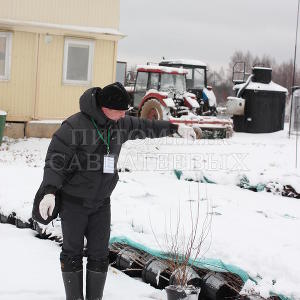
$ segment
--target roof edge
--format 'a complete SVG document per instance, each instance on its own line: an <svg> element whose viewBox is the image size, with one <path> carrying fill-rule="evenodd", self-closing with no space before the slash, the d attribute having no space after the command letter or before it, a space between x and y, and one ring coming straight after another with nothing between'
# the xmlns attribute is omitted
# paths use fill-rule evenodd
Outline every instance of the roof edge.
<svg viewBox="0 0 300 300"><path fill-rule="evenodd" d="M111 28L91 27L87 26L71 25L65 24L58 24L41 22L29 21L24 21L9 19L4 19L0 18L0 26L2 25L11 27L14 29L20 30L24 29L31 32L37 32L57 34L61 35L70 34L80 34L86 36L91 36L96 38L100 38L105 37L108 39L118 40L126 36L119 31L115 29Z"/></svg>

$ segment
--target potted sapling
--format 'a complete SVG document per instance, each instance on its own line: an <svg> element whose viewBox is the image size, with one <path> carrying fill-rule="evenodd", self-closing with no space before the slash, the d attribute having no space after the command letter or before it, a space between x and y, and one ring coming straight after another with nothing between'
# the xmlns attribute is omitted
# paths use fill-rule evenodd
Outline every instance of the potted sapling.
<svg viewBox="0 0 300 300"><path fill-rule="evenodd" d="M211 231L212 213L210 212L209 201L200 201L199 190L198 191L198 199L193 201L189 201L189 210L187 216L183 216L179 208L176 221L174 226L171 221L168 222L169 226L165 226L164 242L165 246L161 247L156 235L154 234L156 241L167 257L166 262L169 271L171 275L169 281L169 285L165 287L168 299L169 300L198 300L199 294L201 290L202 281L200 277L193 267L196 260L202 256L204 251L207 251L205 242ZM206 207L202 214L200 212L200 206L206 202Z"/></svg>

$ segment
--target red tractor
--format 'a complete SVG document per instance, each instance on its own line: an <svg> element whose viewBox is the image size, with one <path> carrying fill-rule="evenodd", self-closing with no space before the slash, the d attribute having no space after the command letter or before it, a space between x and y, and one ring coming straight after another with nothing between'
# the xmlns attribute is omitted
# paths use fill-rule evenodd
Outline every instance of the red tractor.
<svg viewBox="0 0 300 300"><path fill-rule="evenodd" d="M132 100L131 107L128 114L147 119L168 120L173 123L183 123L201 129L207 133L200 137L214 138L221 138L228 137L232 131L232 120L223 120L212 117L198 116L199 104L195 94L186 91L186 75L188 71L182 68L177 68L154 65L137 66L137 73L134 87L127 87L127 90L131 96ZM199 131L195 130L199 137Z"/></svg>
<svg viewBox="0 0 300 300"><path fill-rule="evenodd" d="M185 76L188 72L183 69L148 65L137 67L137 75L134 88L128 90L132 97L132 105L131 114L140 116L140 117L148 119L158 119L156 120L167 119L173 116L177 118L190 113L195 113L199 105L194 94L188 93L186 90L186 81Z"/></svg>

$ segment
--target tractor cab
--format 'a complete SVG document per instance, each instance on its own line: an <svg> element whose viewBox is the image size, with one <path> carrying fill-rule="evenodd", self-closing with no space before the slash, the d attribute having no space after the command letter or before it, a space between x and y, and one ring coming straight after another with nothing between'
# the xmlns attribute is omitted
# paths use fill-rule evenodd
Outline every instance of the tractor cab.
<svg viewBox="0 0 300 300"><path fill-rule="evenodd" d="M196 95L186 92L186 77L187 71L181 68L173 68L154 65L137 66L137 73L134 88L131 92L132 100L132 105L131 114L140 116L149 119L168 119L168 117L179 117L183 115L187 115L191 110L193 112L200 107L196 99Z"/></svg>
<svg viewBox="0 0 300 300"><path fill-rule="evenodd" d="M186 83L187 91L192 93L196 95L198 102L200 106L198 110L198 114L203 115L216 115L216 98L210 86L207 86L207 65L201 61L187 60L177 59L179 60L165 60L159 63L160 66L166 66L170 67L183 68L187 71L186 78Z"/></svg>

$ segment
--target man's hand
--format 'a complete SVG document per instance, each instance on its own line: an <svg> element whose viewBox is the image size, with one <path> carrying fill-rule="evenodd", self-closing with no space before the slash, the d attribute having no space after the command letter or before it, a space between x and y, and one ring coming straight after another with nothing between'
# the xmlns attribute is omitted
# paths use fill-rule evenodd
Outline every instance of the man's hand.
<svg viewBox="0 0 300 300"><path fill-rule="evenodd" d="M195 140L196 138L196 134L193 128L189 126L183 125L179 125L178 128L177 132L181 137L186 139Z"/></svg>
<svg viewBox="0 0 300 300"><path fill-rule="evenodd" d="M53 194L46 194L41 201L39 205L39 211L42 218L46 220L48 217L52 215L55 205L55 195Z"/></svg>

